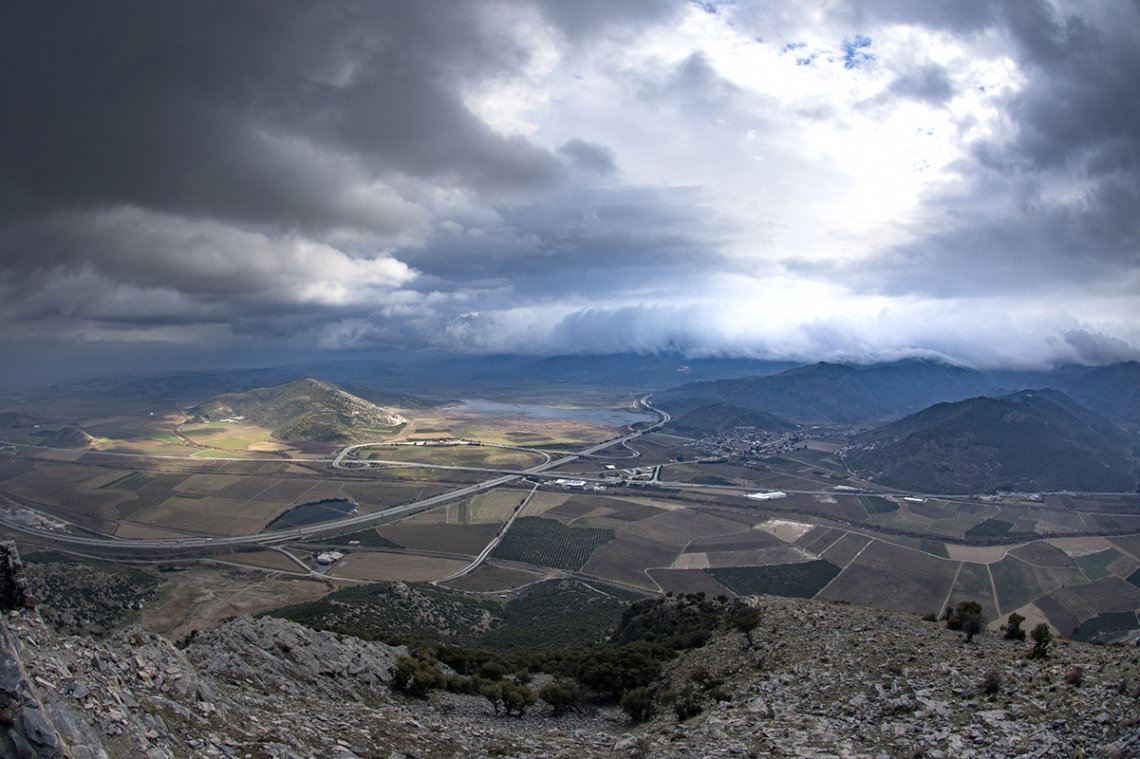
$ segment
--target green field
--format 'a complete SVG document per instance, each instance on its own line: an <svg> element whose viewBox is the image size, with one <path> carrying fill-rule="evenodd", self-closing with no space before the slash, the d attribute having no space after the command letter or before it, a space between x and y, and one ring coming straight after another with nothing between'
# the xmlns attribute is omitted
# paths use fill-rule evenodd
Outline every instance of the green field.
<svg viewBox="0 0 1140 759"><path fill-rule="evenodd" d="M544 458L539 454L494 446L468 445L440 446L388 446L368 449L361 457L367 460L383 460L443 466L456 466L523 469L542 463Z"/></svg>
<svg viewBox="0 0 1140 759"><path fill-rule="evenodd" d="M968 537L998 537L1007 535L1014 524L1006 521L990 518L967 530L964 534Z"/></svg>
<svg viewBox="0 0 1140 759"><path fill-rule="evenodd" d="M859 496L859 500L866 509L869 514L873 514L890 513L899 510L899 504L878 496Z"/></svg>
<svg viewBox="0 0 1140 759"><path fill-rule="evenodd" d="M143 438L160 442L178 445L185 445L184 441L169 432L160 432L148 430L130 429L98 425L88 429L89 433L97 437L104 437L112 439L137 438Z"/></svg>
<svg viewBox="0 0 1140 759"><path fill-rule="evenodd" d="M501 523L507 521L511 515L522 503L526 497L526 492L503 490L494 490L475 497L469 503L467 519L469 523Z"/></svg>
<svg viewBox="0 0 1140 759"><path fill-rule="evenodd" d="M739 595L773 595L789 597L808 598L814 597L818 592L840 573L840 568L824 560L803 563L765 566L716 568L705 570L724 586Z"/></svg>
<svg viewBox="0 0 1140 759"><path fill-rule="evenodd" d="M1113 549L1108 549L1097 553L1077 557L1075 560L1082 573L1091 581L1103 578L1111 574L1107 567L1122 557L1121 553Z"/></svg>
<svg viewBox="0 0 1140 759"><path fill-rule="evenodd" d="M1074 640L1085 642L1091 642L1124 634L1140 627L1135 611L1127 611L1115 613L1103 613L1082 623L1070 636Z"/></svg>
<svg viewBox="0 0 1140 759"><path fill-rule="evenodd" d="M518 518L491 555L495 558L575 571L580 570L598 547L614 539L615 532L609 529L566 527L556 520L539 517L522 517Z"/></svg>
<svg viewBox="0 0 1140 759"><path fill-rule="evenodd" d="M318 542L329 544L345 546L354 541L359 542L360 546L398 548L403 548L380 535L375 528L369 528L364 530L323 539Z"/></svg>

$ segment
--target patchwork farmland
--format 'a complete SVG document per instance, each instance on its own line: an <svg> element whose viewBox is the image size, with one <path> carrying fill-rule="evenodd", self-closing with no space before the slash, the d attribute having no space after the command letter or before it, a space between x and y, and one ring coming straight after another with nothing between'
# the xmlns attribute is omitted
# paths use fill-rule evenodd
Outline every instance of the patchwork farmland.
<svg viewBox="0 0 1140 759"><path fill-rule="evenodd" d="M647 592L799 595L930 614L967 599L981 602L987 622L996 627L1012 611L1052 624L1061 634L1104 635L1118 631L1140 607L1140 536L1139 498L1050 496L1044 501L959 499L907 500L895 495L853 494L815 472L814 459L750 466L677 460L691 453L673 438L656 435L634 442L638 468L659 466L660 483L610 484L604 494L555 489L548 483L496 488L327 539L348 554L326 575L331 580L438 580L464 567L502 532L502 540L482 567L448 585L480 594L505 591L560 572ZM487 473L439 467L526 468L545 460L545 454L487 446L380 446L360 451L372 469L345 473L289 458L290 452L278 448L279 460L192 459L190 446L171 435L117 423L103 428L103 449L155 453L180 448L186 459L110 458L99 453L34 451L0 458L0 495L81 529L127 538L180 538L190 535L237 536L263 532L284 514L298 522L323 519L350 507L363 514L441 494L460 484L487 480ZM182 428L206 455L247 454L278 445L257 428L218 424ZM569 429L519 428L486 433L505 444L575 447L576 441L603 437L597 429L577 437ZM480 433L480 420L437 413L438 420L408 429L408 439L463 437ZM600 478L633 463L617 457L597 457L563 464L558 476ZM301 569L281 554L272 552L233 556L240 563L282 573ZM723 483L766 489L814 490L759 505ZM410 466L379 466L381 459ZM697 488L702 479L722 486Z"/></svg>

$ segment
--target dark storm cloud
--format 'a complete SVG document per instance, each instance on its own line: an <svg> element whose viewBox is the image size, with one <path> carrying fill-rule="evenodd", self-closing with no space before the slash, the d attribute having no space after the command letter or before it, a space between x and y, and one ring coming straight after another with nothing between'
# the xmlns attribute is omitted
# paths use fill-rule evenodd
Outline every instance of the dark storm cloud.
<svg viewBox="0 0 1140 759"><path fill-rule="evenodd" d="M529 53L508 41L476 34L471 4L430 2L374 3L344 1L314 4L259 2L146 3L140 2L19 4L7 15L0 38L0 85L12 106L0 114L0 179L6 196L31 209L76 204L90 206L127 203L169 211L320 230L346 226L386 235L406 231L420 220L398 197L352 203L353 181L365 187L399 173L491 194L551 187L560 177L556 158L520 138L503 138L465 108L458 86L472 78L515 69Z"/></svg>
<svg viewBox="0 0 1140 759"><path fill-rule="evenodd" d="M853 0L828 7L828 12L833 20L859 26L881 23L907 23L960 32L977 31L989 25L994 20L996 3L992 0L957 0L951 3L940 0Z"/></svg>
<svg viewBox="0 0 1140 759"><path fill-rule="evenodd" d="M504 305L583 296L599 297L628 290L631 286L648 287L688 279L693 273L723 264L718 248L736 231L732 222L719 216L694 189L665 190L631 187L597 188L577 187L538 203L500 206L498 223L439 234L419 248L403 252L406 261L421 274L410 286L420 291L501 290Z"/></svg>
<svg viewBox="0 0 1140 759"><path fill-rule="evenodd" d="M601 175L613 174L616 170L616 155L612 148L602 144L594 143L578 138L572 138L558 148L558 153L565 156L578 168Z"/></svg>
<svg viewBox="0 0 1140 759"><path fill-rule="evenodd" d="M1099 156L1110 149L1134 165L1140 149L1140 39L1137 35L1136 12L1110 6L1109 13L1119 13L1121 18L1087 19L1077 15L1065 16L1039 0L1027 0L1008 5L1008 25L1029 75L1026 86L1009 99L1009 112L1020 128L1018 138L1001 148L1033 169L1060 167L1070 160Z"/></svg>
<svg viewBox="0 0 1140 759"><path fill-rule="evenodd" d="M576 0L569 2L562 0L538 0L537 5L545 17L555 24L573 40L597 33L607 27L628 28L638 28L653 23L658 23L678 16L686 9L686 3L673 0L626 0L616 3L611 0Z"/></svg>

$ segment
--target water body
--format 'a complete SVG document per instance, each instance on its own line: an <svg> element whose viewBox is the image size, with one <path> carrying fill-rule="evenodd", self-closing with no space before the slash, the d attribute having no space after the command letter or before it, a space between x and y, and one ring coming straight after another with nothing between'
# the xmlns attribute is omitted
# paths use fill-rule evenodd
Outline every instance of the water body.
<svg viewBox="0 0 1140 759"><path fill-rule="evenodd" d="M455 410L492 417L518 419L571 421L605 427L624 427L638 422L655 421L657 417L650 413L619 409L590 408L578 409L560 408L519 403L508 403L479 399L463 401Z"/></svg>
<svg viewBox="0 0 1140 759"><path fill-rule="evenodd" d="M336 499L312 503L302 504L280 515L267 526L268 530L279 530L328 521L349 515L356 507L350 500Z"/></svg>

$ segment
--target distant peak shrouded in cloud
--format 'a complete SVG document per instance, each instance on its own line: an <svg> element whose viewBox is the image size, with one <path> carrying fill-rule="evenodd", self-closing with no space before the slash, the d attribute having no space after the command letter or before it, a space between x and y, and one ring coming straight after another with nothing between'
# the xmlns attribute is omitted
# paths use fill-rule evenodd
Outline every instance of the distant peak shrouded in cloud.
<svg viewBox="0 0 1140 759"><path fill-rule="evenodd" d="M1135 3L842 0L826 3L555 2L551 0L302 3L70 2L19 4L0 27L0 83L11 107L0 109L0 380L57 372L172 367L191 354L198 365L318 358L378 350L559 353L657 352L864 362L922 355L977 366L1103 363L1137 358L1140 333L1140 9Z"/></svg>

